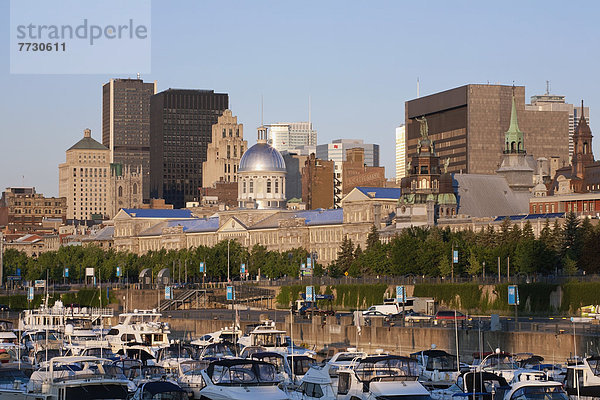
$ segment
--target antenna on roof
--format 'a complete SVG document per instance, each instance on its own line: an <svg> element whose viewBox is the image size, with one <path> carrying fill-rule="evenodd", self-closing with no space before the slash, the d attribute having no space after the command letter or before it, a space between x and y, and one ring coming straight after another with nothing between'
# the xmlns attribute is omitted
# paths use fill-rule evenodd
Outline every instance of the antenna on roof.
<svg viewBox="0 0 600 400"><path fill-rule="evenodd" d="M264 122L264 101L262 93L261 95L261 126L263 126Z"/></svg>
<svg viewBox="0 0 600 400"><path fill-rule="evenodd" d="M137 75L137 79L140 80L141 79L141 75L138 71Z"/></svg>

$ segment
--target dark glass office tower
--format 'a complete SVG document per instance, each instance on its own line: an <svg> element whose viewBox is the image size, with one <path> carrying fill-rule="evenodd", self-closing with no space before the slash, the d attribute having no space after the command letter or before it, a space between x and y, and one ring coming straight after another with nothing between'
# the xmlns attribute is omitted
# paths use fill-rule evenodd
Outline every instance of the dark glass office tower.
<svg viewBox="0 0 600 400"><path fill-rule="evenodd" d="M202 163L207 159L207 145L212 141L212 126L228 107L228 94L215 92L210 90L168 89L151 97L150 128L150 198L164 198L166 203L171 204L176 208L184 208L187 201L197 201L199 197L198 188L202 186Z"/></svg>
<svg viewBox="0 0 600 400"><path fill-rule="evenodd" d="M132 171L136 171L140 166L142 170L142 194L145 201L149 200L150 170L150 99L156 92L156 82L144 82L140 79L112 79L107 83L103 85L102 96L102 144L110 149L110 162L129 166Z"/></svg>

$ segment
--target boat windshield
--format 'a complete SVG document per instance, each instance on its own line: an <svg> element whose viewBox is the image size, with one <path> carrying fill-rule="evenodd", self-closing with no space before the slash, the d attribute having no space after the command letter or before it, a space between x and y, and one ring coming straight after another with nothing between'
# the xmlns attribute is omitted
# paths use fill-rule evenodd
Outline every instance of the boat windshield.
<svg viewBox="0 0 600 400"><path fill-rule="evenodd" d="M189 361L180 363L181 373L185 375L198 375L201 371L206 369L210 362L201 360L199 361Z"/></svg>
<svg viewBox="0 0 600 400"><path fill-rule="evenodd" d="M236 356L235 352L235 348L234 348L227 343L218 343L209 345L205 348L202 354L202 358L209 357L215 358L232 357Z"/></svg>
<svg viewBox="0 0 600 400"><path fill-rule="evenodd" d="M568 397L564 390L559 386L526 386L517 390L512 394L511 399L512 400L568 400Z"/></svg>
<svg viewBox="0 0 600 400"><path fill-rule="evenodd" d="M6 385L13 386L13 382L17 380L23 383L27 383L29 379L23 370L18 369L14 369L0 369L0 387L6 387Z"/></svg>
<svg viewBox="0 0 600 400"><path fill-rule="evenodd" d="M366 358L361 361L356 368L355 372L359 380L364 381L370 381L375 379L392 378L393 380L398 379L404 379L408 377L414 377L418 376L416 360L398 357L376 357L372 358Z"/></svg>
<svg viewBox="0 0 600 400"><path fill-rule="evenodd" d="M282 347L286 346L287 348L287 343L285 339L281 333L253 333L253 345L257 346L270 347Z"/></svg>
<svg viewBox="0 0 600 400"><path fill-rule="evenodd" d="M191 347L182 345L175 345L167 348L162 349L160 358L163 360L181 358L196 358L193 350Z"/></svg>
<svg viewBox="0 0 600 400"><path fill-rule="evenodd" d="M431 371L437 370L440 371L457 371L457 357L449 354L444 355L432 356L428 357L426 366L426 370Z"/></svg>
<svg viewBox="0 0 600 400"><path fill-rule="evenodd" d="M518 365L514 362L513 358L508 356L498 356L495 355L487 357L481 364L481 367L485 369L491 369L508 370L519 369Z"/></svg>
<svg viewBox="0 0 600 400"><path fill-rule="evenodd" d="M221 385L249 385L274 384L278 383L275 367L271 364L258 362L250 362L246 363L238 363L230 365L224 364L214 364L211 379L214 384Z"/></svg>
<svg viewBox="0 0 600 400"><path fill-rule="evenodd" d="M259 357L255 357L258 359L274 365L278 373L286 372L284 370L284 365L283 356L277 355L268 355L270 356Z"/></svg>
<svg viewBox="0 0 600 400"><path fill-rule="evenodd" d="M294 374L297 375L304 375L307 373L311 366L316 365L316 360L309 357L303 356L293 356ZM289 358L292 359L292 357Z"/></svg>
<svg viewBox="0 0 600 400"><path fill-rule="evenodd" d="M357 358L364 356L364 354L362 353L343 353L345 354L340 354L334 362L350 362Z"/></svg>
<svg viewBox="0 0 600 400"><path fill-rule="evenodd" d="M113 349L107 348L88 348L83 352L85 356L91 356L105 358L113 358L117 357L112 350Z"/></svg>
<svg viewBox="0 0 600 400"><path fill-rule="evenodd" d="M600 376L600 357L592 357L594 358L589 358L586 360L592 372L595 376Z"/></svg>

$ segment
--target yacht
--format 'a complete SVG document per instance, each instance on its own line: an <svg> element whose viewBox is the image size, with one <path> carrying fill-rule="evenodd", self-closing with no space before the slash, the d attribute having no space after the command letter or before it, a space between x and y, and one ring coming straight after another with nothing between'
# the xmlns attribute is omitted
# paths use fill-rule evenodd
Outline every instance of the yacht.
<svg viewBox="0 0 600 400"><path fill-rule="evenodd" d="M430 394L418 380L419 371L416 360L411 358L391 355L373 355L359 359L347 368L338 370L337 400L365 400L369 399L420 400L430 400Z"/></svg>
<svg viewBox="0 0 600 400"><path fill-rule="evenodd" d="M43 398L63 400L96 399L126 399L128 394L128 380L121 376L114 374L105 367L109 364L110 360L93 357L55 357L49 361L48 366L32 373L27 386L27 395L37 398Z"/></svg>
<svg viewBox="0 0 600 400"><path fill-rule="evenodd" d="M200 399L200 391L204 386L204 381L202 373L210 364L210 362L206 360L192 360L179 363L179 369L177 379L178 384L187 392L190 398L195 399Z"/></svg>
<svg viewBox="0 0 600 400"><path fill-rule="evenodd" d="M578 360L572 365L568 365L564 383L567 393L571 396L600 397L600 356L592 356L582 360Z"/></svg>
<svg viewBox="0 0 600 400"><path fill-rule="evenodd" d="M513 381L515 374L521 367L516 363L511 354L502 352L496 348L496 352L487 354L476 367L475 371L491 372L504 378L508 382Z"/></svg>
<svg viewBox="0 0 600 400"><path fill-rule="evenodd" d="M444 351L433 348L410 354L410 356L418 361L419 373L419 378L424 385L430 388L446 388L452 385L456 380L460 374L457 357Z"/></svg>
<svg viewBox="0 0 600 400"><path fill-rule="evenodd" d="M195 359L197 355L197 353L194 347L190 345L178 342L166 347L164 347L158 350L155 362L158 365L170 371L174 371L178 370L178 367L181 362L188 361Z"/></svg>
<svg viewBox="0 0 600 400"><path fill-rule="evenodd" d="M29 310L25 310L19 320L19 331L38 330L51 330L62 332L68 324L76 328L74 329L85 328L90 329L95 326L97 327L108 323L114 315L114 311L109 308L77 307L65 307L61 300L57 300L52 307L47 307L47 302L37 309Z"/></svg>
<svg viewBox="0 0 600 400"><path fill-rule="evenodd" d="M154 357L156 357L157 351L161 348L169 346L168 334L170 333L168 325L160 321L161 314L153 310L136 310L131 313L126 313L120 314L118 324L113 326L108 332L105 337L113 348L113 351L125 350L129 346L134 345L143 347L146 351Z"/></svg>
<svg viewBox="0 0 600 400"><path fill-rule="evenodd" d="M267 320L253 328L248 334L241 337L238 342L242 348L250 346L259 346L264 348L268 351L278 352L299 355L305 354L314 356L316 353L311 350L296 346L291 341L289 336L286 336L286 331L278 330L274 321Z"/></svg>
<svg viewBox="0 0 600 400"><path fill-rule="evenodd" d="M327 366L324 367L312 366L302 378L297 389L289 392L290 398L292 400L336 400L336 396L333 387L331 378Z"/></svg>
<svg viewBox="0 0 600 400"><path fill-rule="evenodd" d="M278 387L277 373L275 368L272 364L256 360L242 359L222 359L224 360L213 361L206 369L200 372L205 387L194 393L194 399L223 400L287 400L289 396Z"/></svg>
<svg viewBox="0 0 600 400"><path fill-rule="evenodd" d="M470 399L484 400L503 399L506 392L510 387L504 378L490 372L479 371L479 372L468 371L461 374L457 379L456 383L449 387L445 388L433 388L431 391L431 397L435 400L451 400L458 397L467 397Z"/></svg>
<svg viewBox="0 0 600 400"><path fill-rule="evenodd" d="M523 381L514 383L504 396L504 400L538 400L542 399L553 400L568 400L569 398L562 385L560 382L550 381Z"/></svg>
<svg viewBox="0 0 600 400"><path fill-rule="evenodd" d="M239 327L229 326L231 327L226 327L218 331L214 332L204 335L199 338L192 341L190 344L203 347L215 343L219 343L225 341L233 343L237 343L242 336L242 332Z"/></svg>

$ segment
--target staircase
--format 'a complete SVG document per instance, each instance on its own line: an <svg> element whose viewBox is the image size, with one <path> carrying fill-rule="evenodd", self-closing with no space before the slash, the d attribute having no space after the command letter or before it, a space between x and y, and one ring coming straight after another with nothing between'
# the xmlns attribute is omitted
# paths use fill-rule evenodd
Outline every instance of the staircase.
<svg viewBox="0 0 600 400"><path fill-rule="evenodd" d="M187 309L197 309L207 304L208 300L208 295L207 290L203 289L188 289L190 290L185 290L177 294L177 295L174 299L166 300L162 300L159 309L161 311L172 310L176 310L184 308Z"/></svg>

